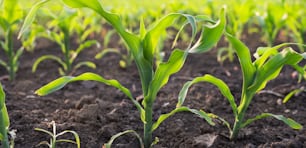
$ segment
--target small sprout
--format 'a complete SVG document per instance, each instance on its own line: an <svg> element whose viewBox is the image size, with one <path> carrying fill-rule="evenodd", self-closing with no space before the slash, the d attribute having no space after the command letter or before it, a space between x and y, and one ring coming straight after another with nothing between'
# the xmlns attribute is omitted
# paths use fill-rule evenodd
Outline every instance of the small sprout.
<svg viewBox="0 0 306 148"><path fill-rule="evenodd" d="M76 144L77 146L77 148L80 148L80 139L78 135L75 131L67 130L61 132L57 134L55 121L52 121L48 124L53 127L51 128L53 129L52 132L39 128L35 128L36 131L42 132L47 134L51 136L51 138L49 142L48 141L44 141L40 142L37 146L43 145L47 145L50 148L54 148L56 147L56 143L61 143L63 142ZM70 133L74 135L75 139L75 141L67 139L58 139L59 136L66 134L66 133Z"/></svg>

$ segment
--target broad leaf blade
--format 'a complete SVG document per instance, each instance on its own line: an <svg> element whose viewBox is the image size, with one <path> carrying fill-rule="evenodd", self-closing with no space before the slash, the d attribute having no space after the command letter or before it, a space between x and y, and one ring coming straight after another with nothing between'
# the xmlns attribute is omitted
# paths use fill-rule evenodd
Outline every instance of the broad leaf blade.
<svg viewBox="0 0 306 148"><path fill-rule="evenodd" d="M182 17L187 20L190 25L191 23L192 31L192 39L193 39L197 31L196 22L195 18L193 16L184 14L176 13L171 14L167 15L158 21L147 33L143 41L144 52L144 56L146 59L147 60L153 63L153 57L157 46L161 38L160 39L161 35L160 34L164 33L168 27L172 26L175 22L177 20Z"/></svg>
<svg viewBox="0 0 306 148"><path fill-rule="evenodd" d="M283 122L289 126L294 129L302 129L303 127L302 125L296 122L290 118L287 118L282 115L276 115L269 113L263 113L261 114L256 116L256 117L249 119L243 123L242 128L255 121L260 119L269 117L273 117Z"/></svg>
<svg viewBox="0 0 306 148"><path fill-rule="evenodd" d="M30 27L34 20L36 16L36 14L39 8L41 7L50 0L44 0L42 1L41 1L35 4L31 9L26 17L24 22L19 33L18 38L20 38L23 33Z"/></svg>
<svg viewBox="0 0 306 148"><path fill-rule="evenodd" d="M0 110L4 107L5 103L5 94L2 87L1 82L0 85Z"/></svg>
<svg viewBox="0 0 306 148"><path fill-rule="evenodd" d="M123 25L119 16L119 15L108 12L104 10L99 2L100 1L94 0L85 1L81 0L64 0L64 2L68 5L72 7L78 8L85 7L89 8L95 11L109 22L116 30L126 43L134 58L136 64L138 68L144 93L145 94L147 94L149 83L151 82L153 74L152 64L144 58L143 52L143 48L141 46L141 42L139 37L128 32L126 30Z"/></svg>
<svg viewBox="0 0 306 148"><path fill-rule="evenodd" d="M220 15L220 19L217 23L212 26L205 25L202 30L201 36L200 38L196 43L189 51L191 53L198 53L205 52L212 48L212 47L216 45L216 44L220 39L223 34L225 28L226 22L225 10L224 7L221 11Z"/></svg>
<svg viewBox="0 0 306 148"><path fill-rule="evenodd" d="M89 67L90 68L95 69L96 67L95 63L94 63L90 61L82 61L84 62L80 62L74 66L74 70L75 70L83 66Z"/></svg>
<svg viewBox="0 0 306 148"><path fill-rule="evenodd" d="M229 41L232 45L239 59L242 70L243 78L243 82L244 82L243 86L243 90L244 90L253 83L254 76L256 69L254 65L252 64L250 52L249 48L238 39L231 35L227 33L226 32L226 36Z"/></svg>
<svg viewBox="0 0 306 148"><path fill-rule="evenodd" d="M183 104L187 94L189 88L194 84L202 82L207 82L212 84L218 87L218 88L221 92L224 97L228 100L232 108L234 115L237 116L237 106L235 102L234 97L231 92L228 86L222 80L208 74L201 77L197 77L191 81L185 83L179 94L178 100L177 107L182 106L182 104Z"/></svg>
<svg viewBox="0 0 306 148"><path fill-rule="evenodd" d="M67 69L66 65L59 57L52 55L45 55L40 57L34 62L34 63L32 67L32 71L33 73L35 72L37 68L40 63L46 60L53 60L59 63L65 70Z"/></svg>
<svg viewBox="0 0 306 148"><path fill-rule="evenodd" d="M161 115L158 119L153 125L152 128L152 132L156 129L157 129L160 124L165 120L176 113L181 112L190 112L195 114L204 119L211 125L215 125L216 124L212 121L211 114L206 113L206 112L188 108L189 107L184 107L179 107L173 110L169 113Z"/></svg>
<svg viewBox="0 0 306 148"><path fill-rule="evenodd" d="M175 50L174 50L170 56L168 61L164 63L160 63L158 66L153 78L152 82L150 84L149 89L150 91L148 95L152 97L145 97L145 102L146 101L151 101L153 102L155 100L146 100L148 98L155 98L156 95L160 88L162 88L168 81L170 76L175 73L179 71L182 67L184 63L187 56L187 53L188 52L177 49Z"/></svg>
<svg viewBox="0 0 306 148"><path fill-rule="evenodd" d="M125 135L126 134L132 134L136 136L140 144L140 147L143 148L144 148L144 145L142 139L136 131L132 130L126 130L126 131L115 134L117 135L112 136L110 140L105 144L104 143L103 148L111 148L112 143L118 138L121 136Z"/></svg>
<svg viewBox="0 0 306 148"><path fill-rule="evenodd" d="M68 142L72 143L77 144L77 148L78 148L82 147L80 145L80 138L77 132L70 130L66 130L56 135L58 136L68 133L70 133L74 135L75 139L75 141L63 139L57 140L57 142Z"/></svg>
<svg viewBox="0 0 306 148"><path fill-rule="evenodd" d="M256 53L253 55L257 58L254 63L257 68L261 67L267 60L270 57L277 54L279 49L285 46L292 45L299 45L301 44L293 43L283 43L276 46L272 47L261 47L257 48Z"/></svg>
<svg viewBox="0 0 306 148"><path fill-rule="evenodd" d="M120 55L121 55L120 51L118 49L112 48L105 48L107 49L103 49L102 51L95 55L95 59L99 59L103 58L106 54L110 53L114 53Z"/></svg>
<svg viewBox="0 0 306 148"><path fill-rule="evenodd" d="M127 88L123 86L116 80L110 79L112 80L107 80L100 76L96 74L87 72L89 73L84 73L80 75L75 77L69 76L64 76L53 81L45 85L39 89L35 91L35 93L41 96L43 96L49 94L58 90L64 87L66 84L77 81L95 81L106 84L107 85L112 86L120 90L126 95L129 97L129 98L135 105L139 111L142 119L143 119L144 113L144 111L142 107L133 97L131 93Z"/></svg>
<svg viewBox="0 0 306 148"><path fill-rule="evenodd" d="M287 64L290 65L295 65L303 59L303 57L299 54L290 48L286 48L281 52L272 57L263 65L257 70L256 77L255 77L253 85L248 88L253 92L256 92L264 88L267 82L277 77L281 70L283 66Z"/></svg>
<svg viewBox="0 0 306 148"><path fill-rule="evenodd" d="M86 41L80 45L76 51L77 54L81 52L85 49L90 47L96 44L98 46L99 46L99 42L96 40L88 40Z"/></svg>
<svg viewBox="0 0 306 148"><path fill-rule="evenodd" d="M300 89L302 88L293 90L285 96L282 102L285 103L289 101L291 97L301 92L302 90Z"/></svg>
<svg viewBox="0 0 306 148"><path fill-rule="evenodd" d="M5 103L5 95L4 91L2 87L2 85L0 82L0 112L2 119L0 119L1 120L3 120L3 122L1 121L4 125L1 126L5 127L9 127L9 125L10 123L8 114L7 109ZM1 134L5 134L7 133L3 133Z"/></svg>
<svg viewBox="0 0 306 148"><path fill-rule="evenodd" d="M45 133L52 137L53 137L53 133L44 129L38 128L36 128L33 130Z"/></svg>

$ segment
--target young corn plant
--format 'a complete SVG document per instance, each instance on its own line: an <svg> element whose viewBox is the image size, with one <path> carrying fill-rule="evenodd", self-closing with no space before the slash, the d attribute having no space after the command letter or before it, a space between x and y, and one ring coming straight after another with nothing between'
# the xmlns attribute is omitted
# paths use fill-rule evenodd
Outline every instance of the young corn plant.
<svg viewBox="0 0 306 148"><path fill-rule="evenodd" d="M234 35L239 39L240 39L242 35L246 25L249 23L252 17L254 12L255 4L253 0L237 0L239 1L233 0L235 1L229 1L228 6L229 6L228 15L228 24L226 27L227 32L228 32ZM233 47L230 45L227 47L225 47L218 49L217 58L218 62L223 63L223 62L228 59L231 63L234 59L234 51Z"/></svg>
<svg viewBox="0 0 306 148"><path fill-rule="evenodd" d="M181 69L189 53L198 53L210 50L219 40L223 33L225 26L225 13L223 8L220 15L220 20L216 22L205 16L192 16L187 14L173 13L165 16L158 21L147 30L145 27L143 22L140 23L140 34L133 34L127 31L123 25L119 16L115 14L105 11L98 0L89 0L85 2L81 0L64 0L65 3L70 6L76 8L80 8L85 7L93 10L104 18L107 22L111 24L123 39L131 52L138 69L138 72L140 77L144 99L143 99L141 104L134 98L129 89L121 85L118 81L113 79L109 80L105 79L101 76L93 73L85 73L75 77L69 76L65 76L57 79L42 87L36 91L36 94L41 95L46 95L62 88L67 84L72 82L89 80L103 83L115 87L123 92L131 100L138 110L140 114L140 118L143 123L144 128L143 135L143 139L138 139L143 142L143 147L148 148L154 143L152 139L152 134L164 120L176 113L185 111L194 113L205 119L209 124L213 125L210 116L204 112L189 108L185 106L181 106L171 111L170 113L161 115L156 122L153 119L153 105L161 88L168 83L169 77ZM183 23L182 28L189 24L192 29L192 34L190 43L186 50L182 50L177 48L173 50L168 60L169 61L159 63L155 69L154 58L156 48L161 34L166 31L166 29L174 24L178 19L186 21ZM197 32L197 23L202 23L200 37L194 44ZM118 134L111 138L111 141L120 136L126 133L130 133L134 134L138 137L141 137L135 132L123 132L122 134Z"/></svg>
<svg viewBox="0 0 306 148"><path fill-rule="evenodd" d="M212 117L218 119L224 123L228 127L230 135L230 139L232 140L236 139L240 130L241 129L247 126L251 123L257 120L268 117L273 117L283 122L289 126L294 129L301 129L302 125L289 118L287 118L282 115L277 115L270 113L262 113L254 117L249 119L245 119L245 115L256 93L265 88L266 85L269 81L274 79L278 76L284 65L289 65L296 69L300 72L304 72L302 68L297 64L303 59L303 55L296 52L290 47L285 48L281 51L277 51L281 48L290 44L286 43L282 44L272 47L262 47L258 48L255 54L256 61L252 62L251 59L250 50L239 40L230 34L226 34L227 38L232 45L239 60L242 71L243 81L240 100L240 104L236 105L235 99L226 83L219 79L211 75L207 74L203 76L195 78L191 81L187 82L180 93L180 97L177 106L181 106L181 102L184 102L187 94L188 89L194 84L202 82L207 82L212 84L218 87L222 94L229 102L234 114L235 120L232 127L229 122L216 115L212 115Z"/></svg>
<svg viewBox="0 0 306 148"><path fill-rule="evenodd" d="M68 143L72 143L77 145L77 148L80 148L80 139L78 135L75 131L67 130L63 131L59 133L57 133L55 121L53 121L49 124L51 124L53 130L52 131L52 132L39 128L35 128L36 131L42 132L47 134L52 137L49 142L47 141L43 141L38 144L38 146L42 145L46 145L50 148L56 148L56 143L64 143L62 142ZM70 133L74 135L75 139L75 141L67 139L58 139L58 137L63 135L67 133Z"/></svg>
<svg viewBox="0 0 306 148"><path fill-rule="evenodd" d="M9 118L7 110L5 103L5 94L2 87L1 82L0 85L0 138L1 144L3 148L10 148L10 143L8 137L9 124L10 124Z"/></svg>
<svg viewBox="0 0 306 148"><path fill-rule="evenodd" d="M274 44L276 38L281 29L286 25L286 20L288 19L288 15L285 10L284 5L284 1L281 2L283 3L277 3L269 4L271 3L266 3L266 10L260 13L261 12L258 12L256 13L260 27L262 28L262 32L264 36L264 39L269 47L272 47Z"/></svg>
<svg viewBox="0 0 306 148"><path fill-rule="evenodd" d="M32 72L36 72L36 70L40 63L46 60L51 60L55 61L62 66L58 69L61 76L62 75L71 75L76 70L82 66L86 66L95 69L96 65L90 61L83 61L78 63L74 63L79 54L85 49L90 47L94 45L94 44L99 45L96 40L86 40L90 33L83 31L83 34L78 41L80 42L78 47L75 49L71 49L71 44L70 37L74 35L76 29L79 33L81 29L76 27L79 25L72 25L80 23L77 20L78 15L76 11L66 8L65 7L59 15L52 14L50 11L50 16L54 18L47 26L51 29L44 31L46 32L42 36L47 38L57 43L60 47L63 55L63 59L57 56L53 55L45 55L38 58L34 63L32 68ZM24 25L22 26L28 27L32 24L28 23L33 21L35 14L39 8L43 6L43 4L50 0L46 0L38 3L31 9L31 11L27 17ZM25 28L23 27L20 32L19 36L26 32Z"/></svg>
<svg viewBox="0 0 306 148"><path fill-rule="evenodd" d="M21 46L18 50L14 50L14 39L13 35L17 29L18 24L20 23L23 18L23 12L20 7L17 0L4 0L0 5L1 6L0 13L0 31L1 35L3 32L4 36L4 40L0 40L0 47L3 49L6 56L6 60L2 59L0 59L0 65L6 68L6 69L9 74L9 80L12 81L15 79L19 66L19 59L23 52L23 48Z"/></svg>
<svg viewBox="0 0 306 148"><path fill-rule="evenodd" d="M299 9L304 6L299 4L302 3L304 2L298 2L299 3L291 4L291 5L287 3L285 5L285 9L288 14L288 16L290 16L286 21L286 28L287 26L289 30L294 41L298 43L300 43L300 45L298 45L300 52L304 52L305 50L305 46L302 46L302 44L306 44L306 39L305 35L306 31L306 18L302 16L306 15L306 11L303 9ZM304 3L304 5L306 5L305 2Z"/></svg>

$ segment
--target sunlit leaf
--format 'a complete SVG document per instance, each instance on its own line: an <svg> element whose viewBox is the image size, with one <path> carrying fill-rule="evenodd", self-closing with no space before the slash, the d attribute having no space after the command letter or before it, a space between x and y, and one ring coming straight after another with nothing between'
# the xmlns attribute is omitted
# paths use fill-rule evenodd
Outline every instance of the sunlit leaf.
<svg viewBox="0 0 306 148"><path fill-rule="evenodd" d="M196 42L190 50L189 52L192 53L199 53L208 51L210 49L217 44L223 34L225 27L226 23L225 11L224 7L221 11L220 16L220 20L215 24L211 26L205 24L202 30L200 39Z"/></svg>
<svg viewBox="0 0 306 148"><path fill-rule="evenodd" d="M157 96L156 95L160 88L161 88L166 84L167 84L169 77L173 74L179 71L183 65L187 56L187 52L185 51L180 50L176 49L177 50L174 50L170 56L168 61L164 63L159 64L153 78L152 83L150 83L149 90L150 90L149 95L153 96ZM154 101L155 100L150 100L150 101ZM145 100L148 101L149 101L149 100ZM144 98L146 99L146 97ZM149 96L148 98L150 98Z"/></svg>
<svg viewBox="0 0 306 148"><path fill-rule="evenodd" d="M88 61L82 61L84 62L80 62L74 66L74 69L77 69L83 66L89 67L90 68L95 69L96 67L95 63Z"/></svg>
<svg viewBox="0 0 306 148"><path fill-rule="evenodd" d="M40 63L46 60L53 60L57 62L66 70L67 68L65 64L59 57L52 55L46 55L42 56L37 59L36 60L33 65L32 70L32 72L35 72L37 68Z"/></svg>
<svg viewBox="0 0 306 148"><path fill-rule="evenodd" d="M112 136L110 140L105 144L104 143L103 148L111 148L111 146L115 140L121 136L128 134L132 134L136 136L140 144L140 147L143 148L144 148L144 145L142 140L140 136L133 130L126 130L126 131L118 133Z"/></svg>
<svg viewBox="0 0 306 148"><path fill-rule="evenodd" d="M18 36L19 39L23 33L30 27L34 20L36 16L38 9L41 7L50 0L43 0L39 2L34 5L29 12L26 18L25 19L24 24L23 24Z"/></svg>
<svg viewBox="0 0 306 148"><path fill-rule="evenodd" d="M187 107L182 106L184 107L179 107L173 110L169 113L160 115L160 116L157 121L153 124L152 128L152 132L156 129L157 129L160 124L165 120L176 113L181 112L190 112L195 114L204 119L211 125L215 125L215 124L212 120L211 115L203 111L199 111L194 109L191 109Z"/></svg>
<svg viewBox="0 0 306 148"><path fill-rule="evenodd" d="M289 126L294 129L301 129L303 128L301 124L298 123L290 118L287 118L282 115L276 115L269 113L263 113L261 114L256 116L256 117L246 120L248 121L243 122L245 123L241 126L244 127L253 122L260 119L269 117L273 117L283 122Z"/></svg>
<svg viewBox="0 0 306 148"><path fill-rule="evenodd" d="M39 89L35 91L35 93L41 96L43 96L49 94L62 88L67 84L72 82L79 81L95 81L103 83L117 88L123 92L124 94L128 96L135 105L139 111L141 115L142 119L143 117L143 112L144 112L142 107L133 97L131 93L128 89L123 86L116 80L110 79L112 80L107 80L100 76L96 74L92 73L84 73L80 75L75 77L69 76L64 76L53 81L45 85Z"/></svg>
<svg viewBox="0 0 306 148"><path fill-rule="evenodd" d="M237 116L237 105L236 105L234 97L231 92L228 86L222 80L215 77L211 75L205 74L207 75L205 75L201 77L197 77L195 78L191 81L186 82L181 90L179 94L178 99L177 107L181 107L184 102L186 98L187 94L188 91L191 86L198 83L203 82L207 82L212 84L218 87L218 88L221 92L224 97L228 100L232 108L234 115Z"/></svg>

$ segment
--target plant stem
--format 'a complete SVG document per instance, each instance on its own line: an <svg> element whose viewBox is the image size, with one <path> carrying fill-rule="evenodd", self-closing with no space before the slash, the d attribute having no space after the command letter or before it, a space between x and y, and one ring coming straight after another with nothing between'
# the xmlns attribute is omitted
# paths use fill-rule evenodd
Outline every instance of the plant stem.
<svg viewBox="0 0 306 148"><path fill-rule="evenodd" d="M238 115L235 119L235 121L232 132L230 136L231 141L232 140L235 140L237 137L243 123L245 114L250 103L252 99L254 94L247 93L243 92L242 95L241 103L239 107L238 108Z"/></svg>
<svg viewBox="0 0 306 148"><path fill-rule="evenodd" d="M9 77L10 81L13 81L15 77L15 67L16 65L14 63L14 56L13 45L13 41L12 32L10 28L9 27L7 34L7 44L8 50L9 66Z"/></svg>
<svg viewBox="0 0 306 148"><path fill-rule="evenodd" d="M145 116L144 131L144 147L146 148L150 148L152 141L152 117L153 113L152 108L152 104L147 104L147 106L145 108Z"/></svg>
<svg viewBox="0 0 306 148"><path fill-rule="evenodd" d="M64 72L67 74L70 73L71 69L70 56L70 44L69 31L64 31L64 41L65 51L64 49L65 53L65 61L67 68L68 69Z"/></svg>
<svg viewBox="0 0 306 148"><path fill-rule="evenodd" d="M3 118L4 118L3 115L2 111L0 111L0 133L2 133L3 139L2 144L3 148L9 148L9 142L7 134L7 130L5 126L5 124Z"/></svg>

